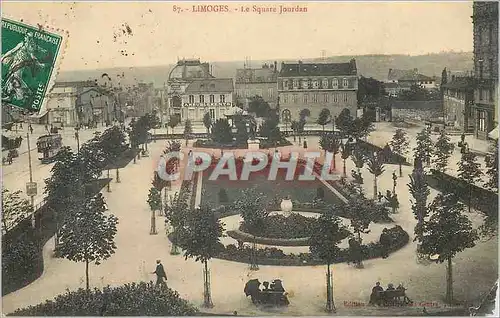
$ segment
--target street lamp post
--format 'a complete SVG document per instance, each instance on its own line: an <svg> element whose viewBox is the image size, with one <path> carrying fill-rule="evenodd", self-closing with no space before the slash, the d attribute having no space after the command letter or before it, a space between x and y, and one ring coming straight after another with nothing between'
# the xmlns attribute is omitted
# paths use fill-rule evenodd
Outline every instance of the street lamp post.
<svg viewBox="0 0 500 318"><path fill-rule="evenodd" d="M28 184L26 186L27 191L26 191L28 196L30 196L30 202L32 209L32 220L31 218L33 228L36 228L36 221L34 201L34 196L36 196L37 192L37 185L33 181L32 169L31 156L30 142L29 133L26 134L27 140L28 151L29 169L29 176L30 180Z"/></svg>

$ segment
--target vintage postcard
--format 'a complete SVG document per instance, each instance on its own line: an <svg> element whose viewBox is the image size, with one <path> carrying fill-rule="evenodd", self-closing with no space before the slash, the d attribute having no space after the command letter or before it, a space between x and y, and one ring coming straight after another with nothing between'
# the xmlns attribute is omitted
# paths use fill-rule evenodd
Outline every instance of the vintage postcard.
<svg viewBox="0 0 500 318"><path fill-rule="evenodd" d="M144 1L108 2L2 1L2 314L19 316L499 316L498 275L498 3L493 1L428 2L424 1L224 2Z"/></svg>

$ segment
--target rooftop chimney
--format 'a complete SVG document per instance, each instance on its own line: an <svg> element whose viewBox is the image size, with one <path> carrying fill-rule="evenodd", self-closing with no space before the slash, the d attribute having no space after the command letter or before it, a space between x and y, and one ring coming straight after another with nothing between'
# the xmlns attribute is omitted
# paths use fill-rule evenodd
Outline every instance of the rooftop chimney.
<svg viewBox="0 0 500 318"><path fill-rule="evenodd" d="M276 72L278 71L277 68L277 61L274 61L274 68Z"/></svg>

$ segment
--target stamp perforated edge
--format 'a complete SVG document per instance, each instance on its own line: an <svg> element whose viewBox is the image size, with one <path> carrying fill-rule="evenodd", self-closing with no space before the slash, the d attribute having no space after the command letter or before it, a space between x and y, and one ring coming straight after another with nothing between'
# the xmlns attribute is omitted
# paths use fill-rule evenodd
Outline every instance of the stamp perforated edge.
<svg viewBox="0 0 500 318"><path fill-rule="evenodd" d="M40 23L32 21L28 19L16 17L2 12L1 20L7 19L39 29L45 31L61 36L61 41L58 53L54 62L53 69L49 79L47 85L44 98L39 110L38 113L35 113L19 107L15 107L16 110L20 111L24 114L38 114L45 109L48 101L49 95L54 85L59 74L60 65L64 57L68 43L69 36L69 32L63 29Z"/></svg>

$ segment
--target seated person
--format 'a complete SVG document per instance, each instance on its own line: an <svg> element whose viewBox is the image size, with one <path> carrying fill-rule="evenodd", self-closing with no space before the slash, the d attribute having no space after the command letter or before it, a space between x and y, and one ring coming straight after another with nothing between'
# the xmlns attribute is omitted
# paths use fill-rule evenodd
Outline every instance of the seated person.
<svg viewBox="0 0 500 318"><path fill-rule="evenodd" d="M391 283L389 283L387 288L386 291L391 291L395 290L394 285Z"/></svg>
<svg viewBox="0 0 500 318"><path fill-rule="evenodd" d="M376 282L376 285L372 288L372 292L370 296L370 300L369 303L374 305L376 304L380 304L381 300L381 296L380 293L383 292L383 288L380 286L380 282Z"/></svg>
<svg viewBox="0 0 500 318"><path fill-rule="evenodd" d="M263 283L264 288L263 291L266 292L270 291L269 286L269 282L265 281Z"/></svg>
<svg viewBox="0 0 500 318"><path fill-rule="evenodd" d="M275 287L271 289L273 289L273 291L281 292L285 292L284 288L283 288L281 280L277 279L275 281L274 279L272 286Z"/></svg>
<svg viewBox="0 0 500 318"><path fill-rule="evenodd" d="M400 283L396 289L397 290L404 290L402 291L406 290L403 285L403 283Z"/></svg>

